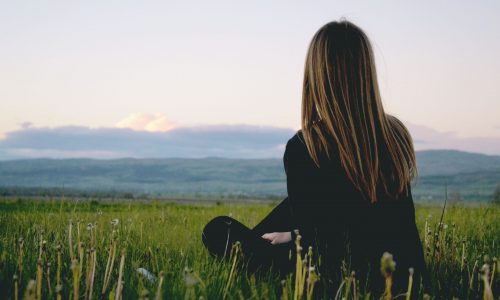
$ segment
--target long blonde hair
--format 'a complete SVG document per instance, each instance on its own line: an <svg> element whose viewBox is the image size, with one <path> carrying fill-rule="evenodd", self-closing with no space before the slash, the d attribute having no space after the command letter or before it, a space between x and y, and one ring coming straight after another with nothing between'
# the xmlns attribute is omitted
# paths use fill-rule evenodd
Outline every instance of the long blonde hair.
<svg viewBox="0 0 500 300"><path fill-rule="evenodd" d="M309 153L316 165L320 167L320 155L325 153L329 159L333 146L337 150L341 164L349 179L360 192L373 203L377 201L377 188L381 182L385 193L396 197L402 193L408 194L411 180L417 175L416 160L412 139L407 129L398 119L384 112L378 85L373 51L369 39L360 28L348 21L343 20L328 23L318 30L311 41L306 59L303 87L301 124L303 137Z"/></svg>

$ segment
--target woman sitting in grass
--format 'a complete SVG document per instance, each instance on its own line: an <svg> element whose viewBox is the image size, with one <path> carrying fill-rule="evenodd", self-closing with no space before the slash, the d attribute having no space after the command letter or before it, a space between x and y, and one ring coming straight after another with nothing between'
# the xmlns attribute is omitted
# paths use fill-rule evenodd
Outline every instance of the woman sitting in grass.
<svg viewBox="0 0 500 300"><path fill-rule="evenodd" d="M228 257L233 244L238 240L250 271L272 268L283 275L295 271L296 236L300 235L300 244L305 254L311 246L313 251L313 264L320 275L322 287L335 291L341 281L353 271L362 288L382 292L386 282L381 273L381 258L385 252L391 253L396 265L390 263L387 271L392 279L394 293L405 292L408 287L409 273L413 272L413 291L418 290L420 277L426 273L421 241L417 231L410 183L417 173L415 153L411 137L404 125L396 118L385 113L379 90L373 52L369 39L360 28L348 21L327 23L317 31L310 44L306 59L303 86L301 128L287 143L283 159L287 180L288 196L263 220L252 230L230 217L222 216L211 220L203 230L202 239L209 252L217 257Z"/></svg>

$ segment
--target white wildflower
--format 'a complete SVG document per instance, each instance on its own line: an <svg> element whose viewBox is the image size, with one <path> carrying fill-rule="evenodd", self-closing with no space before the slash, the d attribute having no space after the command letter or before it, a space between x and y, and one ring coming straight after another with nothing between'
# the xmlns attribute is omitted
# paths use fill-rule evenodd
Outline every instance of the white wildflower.
<svg viewBox="0 0 500 300"><path fill-rule="evenodd" d="M156 277L151 272L146 269L141 267L137 269L137 272L145 277L148 281L152 282L156 281Z"/></svg>

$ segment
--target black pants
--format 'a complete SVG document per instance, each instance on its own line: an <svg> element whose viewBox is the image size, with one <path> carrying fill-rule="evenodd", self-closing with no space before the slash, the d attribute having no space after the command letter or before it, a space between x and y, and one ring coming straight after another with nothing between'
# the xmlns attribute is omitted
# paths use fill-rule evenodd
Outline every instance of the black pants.
<svg viewBox="0 0 500 300"><path fill-rule="evenodd" d="M295 263L295 244L293 241L283 244L273 245L269 242L261 237L264 233L292 231L290 212L288 202L288 198L286 198L277 206L257 225L252 230L233 218L226 216L220 216L213 219L207 223L203 230L202 237L203 242L209 253L216 257L228 259L233 244L238 240L241 244L241 249L249 271L253 272L259 270L265 271L270 269L279 273L285 275L293 271L293 267Z"/></svg>

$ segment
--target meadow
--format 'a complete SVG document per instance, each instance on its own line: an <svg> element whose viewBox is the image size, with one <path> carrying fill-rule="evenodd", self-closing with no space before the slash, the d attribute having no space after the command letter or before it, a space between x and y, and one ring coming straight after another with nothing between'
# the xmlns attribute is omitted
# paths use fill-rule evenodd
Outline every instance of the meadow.
<svg viewBox="0 0 500 300"><path fill-rule="evenodd" d="M334 294L322 294L313 288L319 279L313 268L309 268L307 260L297 260L297 276L283 280L269 273L254 275L247 272L241 263L238 245L234 245L231 260L224 262L217 261L206 252L201 240L201 232L205 223L217 215L231 215L250 227L254 225L270 211L275 203L168 203L157 201L132 201L112 202L41 199L37 200L17 199L1 199L0 204L0 299L220 299L304 299L308 298L367 299L391 298L408 299L406 295L375 295L361 287L354 274L347 272L341 288ZM488 205L452 205L443 210L438 206L416 206L416 217L432 279L428 286L419 287L424 299L500 299L500 283L497 259L500 253L500 207ZM303 254L307 257L307 249Z"/></svg>

